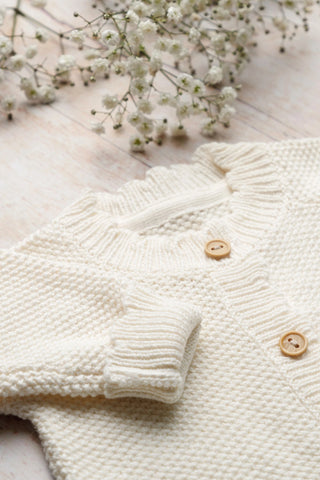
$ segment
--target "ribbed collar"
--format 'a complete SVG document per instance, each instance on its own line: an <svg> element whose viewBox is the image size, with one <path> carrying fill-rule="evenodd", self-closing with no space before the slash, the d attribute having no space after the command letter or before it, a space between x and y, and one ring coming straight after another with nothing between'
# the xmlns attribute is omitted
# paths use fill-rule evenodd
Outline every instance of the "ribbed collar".
<svg viewBox="0 0 320 480"><path fill-rule="evenodd" d="M86 190L81 197L62 213L60 220L82 246L98 257L102 263L121 269L145 271L170 270L212 266L212 260L205 255L204 244L212 238L223 238L231 242L232 250L230 256L215 262L216 268L237 261L250 252L266 231L275 228L283 203L283 196L279 179L272 160L272 149L268 143L247 143L227 144L214 142L203 145L196 150L189 163L175 164L170 167L157 166L149 170L144 179L129 181L115 193L95 192ZM162 226L178 217L182 220L181 229L169 234ZM204 219L199 227L193 229L183 215L198 215ZM159 227L155 234L149 229L153 227ZM200 213L207 210L207 214L202 217Z"/></svg>

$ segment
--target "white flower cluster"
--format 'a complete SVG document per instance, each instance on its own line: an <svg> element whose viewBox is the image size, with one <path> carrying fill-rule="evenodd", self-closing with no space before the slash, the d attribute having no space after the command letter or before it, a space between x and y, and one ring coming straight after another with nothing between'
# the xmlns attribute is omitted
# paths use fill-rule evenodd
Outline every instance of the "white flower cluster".
<svg viewBox="0 0 320 480"><path fill-rule="evenodd" d="M161 144L167 134L183 137L187 135L186 119L195 116L199 117L196 123L203 135L213 136L221 126L228 127L235 110L233 104L240 88L236 83L236 78L249 61L251 49L256 43L256 37L259 29L268 33L272 28L280 33L280 50L284 52L284 43L296 34L298 19L304 29L308 30L308 17L315 0L285 0L275 3L271 11L267 0L256 2L245 0L124 0L106 8L104 2L96 0L97 11L102 12L94 20L86 21L83 16L75 12L73 17L81 17L83 24L65 32L56 32L57 41L57 51L52 53L56 58L54 71L47 71L39 59L40 51L54 31L35 18L37 9L50 9L50 3L45 0L31 0L17 9L0 7L0 78L10 86L17 84L28 100L34 103L51 103L56 99L55 91L65 85L74 85L78 77L86 86L99 79L103 81L112 75L128 76L128 88L123 92L106 92L102 98L102 112L92 109L91 113L97 117L92 124L92 130L99 134L105 133L106 120L111 120L114 129L120 129L126 121L136 133L130 138L130 146L133 151L142 152L151 141ZM24 34L15 32L17 16L22 13L26 13L32 25L39 25L29 42L25 37L22 43L24 47L17 50L15 38ZM17 104L15 95L11 92L5 95L0 93L0 110L10 117ZM2 23L6 23L6 32L11 31L9 35L1 31ZM29 12L21 12L23 8L29 8ZM73 54L67 49L72 46Z"/></svg>
<svg viewBox="0 0 320 480"><path fill-rule="evenodd" d="M23 76L29 61L37 55L38 51L37 44L32 44L27 45L22 53L15 53L12 41L8 36L1 34L0 37L0 80L4 83L5 76L14 74L18 76L20 90L23 91L27 99L32 103L48 104L53 102L56 97L54 85L50 82L40 84L35 81L35 77ZM8 114L10 118L17 105L16 96L10 93L0 97L0 111ZM38 29L34 33L34 41L45 42L47 39L47 34ZM4 23L6 12L6 8L0 7L0 23ZM33 0L32 5L38 7L44 7L46 2Z"/></svg>

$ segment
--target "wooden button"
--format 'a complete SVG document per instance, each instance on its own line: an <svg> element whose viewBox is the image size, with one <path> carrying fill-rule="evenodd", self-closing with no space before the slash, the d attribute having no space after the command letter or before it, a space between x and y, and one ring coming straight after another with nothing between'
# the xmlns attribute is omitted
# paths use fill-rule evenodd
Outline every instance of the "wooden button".
<svg viewBox="0 0 320 480"><path fill-rule="evenodd" d="M308 342L306 337L302 333L295 331L289 331L281 336L280 341L280 347L282 352L286 355L295 357L303 354L307 350Z"/></svg>
<svg viewBox="0 0 320 480"><path fill-rule="evenodd" d="M208 241L205 247L205 252L208 256L212 258L219 259L228 256L231 250L231 247L229 242L225 240L218 239L214 239L209 241Z"/></svg>

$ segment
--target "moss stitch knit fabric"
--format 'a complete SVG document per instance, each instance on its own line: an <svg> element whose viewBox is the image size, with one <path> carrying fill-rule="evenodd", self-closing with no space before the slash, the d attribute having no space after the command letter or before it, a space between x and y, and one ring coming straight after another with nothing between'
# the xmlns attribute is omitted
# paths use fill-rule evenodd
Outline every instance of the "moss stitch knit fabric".
<svg viewBox="0 0 320 480"><path fill-rule="evenodd" d="M320 480L320 137L265 143L210 143L200 146L186 163L151 168L143 180L132 180L114 193L86 191L49 224L9 249L0 251L0 412L30 419L38 432L49 467L56 480ZM279 346L280 337L293 329L303 333L309 341L307 351L297 358L284 355ZM230 256L217 260L205 254L205 243L216 238L227 240L231 246Z"/></svg>

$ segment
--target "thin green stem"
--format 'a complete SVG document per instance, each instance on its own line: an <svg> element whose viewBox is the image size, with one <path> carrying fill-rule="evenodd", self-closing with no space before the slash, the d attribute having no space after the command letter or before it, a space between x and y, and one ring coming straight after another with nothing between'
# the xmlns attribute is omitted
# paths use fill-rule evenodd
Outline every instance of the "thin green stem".
<svg viewBox="0 0 320 480"><path fill-rule="evenodd" d="M13 43L15 35L15 30L16 30L18 15L19 15L21 2L23 0L17 0L16 6L14 9L13 26L12 24L11 39L12 43Z"/></svg>
<svg viewBox="0 0 320 480"><path fill-rule="evenodd" d="M14 9L13 7L14 13L13 25L11 37L13 39L15 32L17 20L18 15L30 21L31 23L41 27L47 30L56 35L61 37L61 35L64 36L64 34L58 32L36 19L30 16L24 12L20 10L19 6L21 2L21 0L17 0L17 5Z"/></svg>

